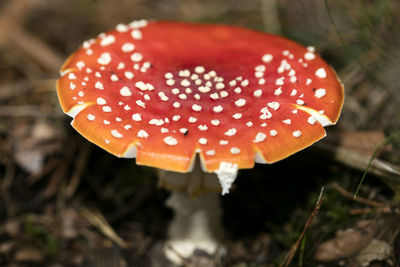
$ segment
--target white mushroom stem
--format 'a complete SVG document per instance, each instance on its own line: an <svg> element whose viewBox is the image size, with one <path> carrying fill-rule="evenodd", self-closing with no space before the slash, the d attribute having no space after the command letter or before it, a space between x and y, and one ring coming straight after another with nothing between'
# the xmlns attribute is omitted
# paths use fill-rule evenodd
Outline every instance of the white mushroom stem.
<svg viewBox="0 0 400 267"><path fill-rule="evenodd" d="M219 197L216 193L212 192L206 193L194 199L186 193L182 193L174 191L167 201L167 205L174 210L174 217L169 226L168 233L168 238L165 249L165 254L169 260L177 264L182 264L182 258L190 258L195 250L198 249L205 251L210 255L215 255L218 249L222 249L222 243L223 231L221 223L221 211Z"/></svg>
<svg viewBox="0 0 400 267"><path fill-rule="evenodd" d="M167 258L176 264L183 264L182 258L190 258L195 250L199 249L204 251L213 256L219 249L223 249L222 242L223 232L219 194L221 188L218 182L216 175L212 173L206 173L201 170L200 162L196 162L195 166L192 172L183 174L182 173L166 172L161 173L160 178L160 185L171 190L171 195L166 204L174 211L174 217L169 226L168 233L168 238L165 248L165 254Z"/></svg>

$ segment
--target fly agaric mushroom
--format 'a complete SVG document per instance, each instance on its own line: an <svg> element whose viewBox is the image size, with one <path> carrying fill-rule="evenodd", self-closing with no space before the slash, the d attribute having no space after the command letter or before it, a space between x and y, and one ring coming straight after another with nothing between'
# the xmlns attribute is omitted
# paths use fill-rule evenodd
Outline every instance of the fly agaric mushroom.
<svg viewBox="0 0 400 267"><path fill-rule="evenodd" d="M324 126L335 124L338 119L343 102L343 87L335 73L314 51L313 47L306 48L290 40L277 36L231 26L153 21L149 22L142 20L126 25L118 25L115 30L100 34L97 38L85 42L64 64L57 86L59 99L64 112L73 117L72 126L90 141L119 157L136 158L136 163L175 172L186 173L192 170L198 153L202 169L207 173L216 173L222 188L222 194L228 193L238 169L251 168L257 163L273 163L309 146L325 136ZM175 179L183 179L171 177L167 183Z"/></svg>

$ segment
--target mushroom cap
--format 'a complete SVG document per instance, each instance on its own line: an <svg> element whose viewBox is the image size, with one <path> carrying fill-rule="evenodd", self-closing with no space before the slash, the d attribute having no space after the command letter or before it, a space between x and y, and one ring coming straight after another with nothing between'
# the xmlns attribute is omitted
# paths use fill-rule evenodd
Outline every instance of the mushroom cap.
<svg viewBox="0 0 400 267"><path fill-rule="evenodd" d="M226 162L237 165L238 169L254 167L254 162L273 163L309 146L326 135L324 126L336 124L343 104L344 90L335 72L314 51L313 47L304 47L283 37L232 26L141 20L125 25L120 24L113 30L85 42L63 65L57 85L58 97L64 112L73 117L72 126L87 139L118 157L136 157L136 163L178 172L188 172L197 152L199 153L203 168L210 173L218 170L221 163Z"/></svg>

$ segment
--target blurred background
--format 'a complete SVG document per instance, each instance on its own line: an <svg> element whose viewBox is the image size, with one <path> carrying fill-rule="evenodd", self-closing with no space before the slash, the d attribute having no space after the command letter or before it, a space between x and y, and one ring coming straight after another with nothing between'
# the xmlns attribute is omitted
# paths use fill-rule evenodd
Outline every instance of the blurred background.
<svg viewBox="0 0 400 267"><path fill-rule="evenodd" d="M63 114L58 104L55 86L61 64L82 42L114 27L119 23L128 23L135 19L173 20L230 24L286 36L306 46L313 45L318 53L336 69L346 88L345 104L338 125L328 129L328 137L317 144L281 162L271 165L258 165L252 170L241 171L232 192L222 198L227 253L216 257L200 252L185 261L185 266L276 266L283 263L290 248L298 248L293 259L285 262L292 266L400 266L400 107L400 1L392 0L117 0L0 0L0 266L168 266L160 250L172 212L163 205L170 193L157 187L157 174L152 168L136 166L132 160L118 159L85 140L69 126L70 118ZM352 198L364 171L370 167L356 199ZM312 212L322 187L325 188L320 209ZM300 243L295 244L303 231L304 237Z"/></svg>

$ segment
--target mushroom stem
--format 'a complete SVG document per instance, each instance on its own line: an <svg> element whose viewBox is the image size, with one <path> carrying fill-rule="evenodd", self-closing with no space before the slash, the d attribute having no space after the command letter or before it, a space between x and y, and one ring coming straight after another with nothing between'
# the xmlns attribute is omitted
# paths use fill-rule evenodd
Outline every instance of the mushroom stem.
<svg viewBox="0 0 400 267"><path fill-rule="evenodd" d="M201 169L199 160L196 160L193 171L189 173L162 172L159 181L159 185L171 190L171 195L165 204L172 209L174 213L174 217L169 226L168 233L168 238L165 248L165 254L168 259L176 264L183 264L182 259L191 257L196 249L200 249L211 255L215 255L218 249L222 249L223 230L221 216L222 214L220 204L219 194L221 187L215 174L211 173L205 173Z"/></svg>
<svg viewBox="0 0 400 267"><path fill-rule="evenodd" d="M165 256L171 261L177 264L182 264L182 258L186 259L191 257L196 249L204 251L210 255L215 255L218 249L222 249L222 242L223 232L221 222L221 213L220 200L217 193L211 192L202 195L196 198L192 198L189 194L173 191L166 204L174 210L174 217L169 226L168 233L168 240L165 249Z"/></svg>

